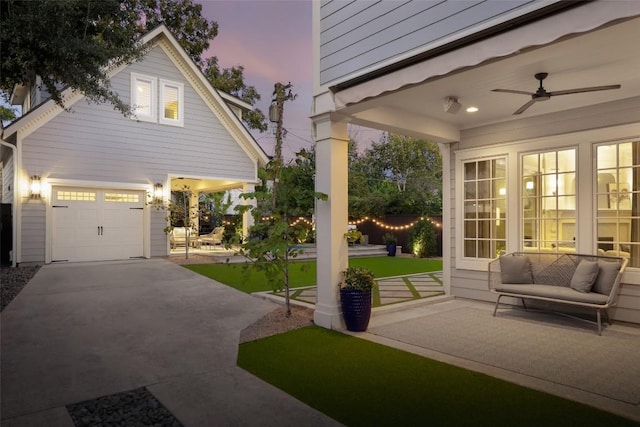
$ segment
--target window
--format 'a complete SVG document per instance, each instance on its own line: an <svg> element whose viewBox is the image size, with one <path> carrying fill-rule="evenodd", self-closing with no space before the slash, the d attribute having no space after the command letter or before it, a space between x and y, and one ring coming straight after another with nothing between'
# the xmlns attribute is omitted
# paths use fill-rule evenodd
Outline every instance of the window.
<svg viewBox="0 0 640 427"><path fill-rule="evenodd" d="M522 155L522 176L520 185L522 190L522 232L524 249L551 251L558 252L575 250L576 228L576 149L564 150Z"/></svg>
<svg viewBox="0 0 640 427"><path fill-rule="evenodd" d="M157 120L156 105L156 79L151 77L144 76L133 73L131 75L131 89L132 87L131 99L133 114L131 117L135 120L155 122Z"/></svg>
<svg viewBox="0 0 640 427"><path fill-rule="evenodd" d="M96 192L70 191L58 191L57 196L58 200L63 201L96 201Z"/></svg>
<svg viewBox="0 0 640 427"><path fill-rule="evenodd" d="M139 194L125 193L113 193L107 192L104 196L105 203L106 202L132 203L139 203Z"/></svg>
<svg viewBox="0 0 640 427"><path fill-rule="evenodd" d="M158 78L132 73L131 76L131 89L132 87L131 100L133 113L131 117L134 120L153 122L158 122L162 124L177 126L183 126L184 120L183 115L184 103L183 96L184 88L182 84L165 80L160 80L158 85Z"/></svg>
<svg viewBox="0 0 640 427"><path fill-rule="evenodd" d="M506 158L498 158L489 160L469 161L463 163L463 187L464 191L463 204L464 215L463 220L463 236L464 258L489 259L496 257L500 252L506 249L506 225L507 220L506 199L507 195L506 178Z"/></svg>
<svg viewBox="0 0 640 427"><path fill-rule="evenodd" d="M611 143L596 146L597 198L596 210L597 248L599 253L621 256L630 258L630 267L640 267L640 141L629 142Z"/></svg>
<svg viewBox="0 0 640 427"><path fill-rule="evenodd" d="M160 123L172 125L183 126L183 84L160 80L160 102L161 110Z"/></svg>

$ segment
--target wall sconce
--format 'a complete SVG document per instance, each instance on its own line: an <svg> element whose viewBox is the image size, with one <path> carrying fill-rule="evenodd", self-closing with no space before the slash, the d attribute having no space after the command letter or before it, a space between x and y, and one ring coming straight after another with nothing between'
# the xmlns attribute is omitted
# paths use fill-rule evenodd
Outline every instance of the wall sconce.
<svg viewBox="0 0 640 427"><path fill-rule="evenodd" d="M30 184L29 188L30 198L35 199L40 199L41 197L41 177L39 176L35 176L35 175L30 178Z"/></svg>
<svg viewBox="0 0 640 427"><path fill-rule="evenodd" d="M158 203L163 201L163 185L157 182L154 186L154 202Z"/></svg>

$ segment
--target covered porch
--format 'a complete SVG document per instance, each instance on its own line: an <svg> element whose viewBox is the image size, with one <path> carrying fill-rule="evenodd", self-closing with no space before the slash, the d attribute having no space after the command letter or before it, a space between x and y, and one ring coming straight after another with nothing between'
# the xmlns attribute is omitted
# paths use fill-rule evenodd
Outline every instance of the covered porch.
<svg viewBox="0 0 640 427"><path fill-rule="evenodd" d="M166 207L172 230L169 231L170 241L170 254L184 253L187 245L192 253L233 253L233 250L225 248L223 231L225 226L229 227L221 217L215 222L208 221L209 229L201 222L210 219L212 212L209 210L210 206L202 206L202 195L206 194L233 191L230 197L231 205L228 209L232 211L236 205L255 205L253 200L240 198L240 194L254 192L256 181L247 182L227 179L190 176L170 176L169 181L170 194L166 195L169 202ZM250 228L253 224L253 218L250 211L243 213L237 232L242 237L247 236ZM223 213L228 213L226 209ZM228 199L225 195L224 200Z"/></svg>
<svg viewBox="0 0 640 427"><path fill-rule="evenodd" d="M470 158L506 156L508 180L503 189L511 223L504 223L505 209L490 218L506 229L497 240L506 241L506 248L518 248L526 240L537 240L537 246L557 250L558 242L541 233L532 239L522 230L526 226L524 201L526 185L521 181L521 156L525 149L543 152L564 145L580 146L580 154L572 153L583 177L570 196L574 198L572 224L577 251L589 253L600 244L598 230L608 213L593 208L594 197L603 198L606 190L598 190L597 180L588 175L593 169L593 144L616 140L627 142L637 138L637 107L640 96L640 82L635 71L640 65L637 45L629 46L628 41L638 38L638 6L629 2L593 2L546 19L532 22L486 39L479 39L462 47L446 49L386 66L317 90L314 102L314 125L317 159L316 189L329 195L328 201L319 202L317 211L319 267L315 323L328 328L341 328L339 297L335 288L340 273L346 266L346 244L341 237L347 222L347 190L344 185L348 177L348 125L357 125L439 142L443 166L443 278L445 293L472 299L490 299L483 282L486 272L486 260L496 256L492 248L483 253L467 250L464 231L470 217L466 213L462 153ZM637 300L637 287L628 286L621 299L620 320L632 321L638 317L631 312ZM621 89L568 93L572 89L601 87L606 85L620 85ZM558 93L550 99L531 99L541 85L549 91ZM626 284L640 284L640 275L634 271L626 273ZM557 207L543 212L555 212L554 225L567 223ZM633 237L619 232L619 242L638 242ZM535 76L539 73L549 74L543 84ZM539 197L558 197L554 189ZM545 217L535 218L540 224L552 223ZM558 169L540 173L559 175Z"/></svg>

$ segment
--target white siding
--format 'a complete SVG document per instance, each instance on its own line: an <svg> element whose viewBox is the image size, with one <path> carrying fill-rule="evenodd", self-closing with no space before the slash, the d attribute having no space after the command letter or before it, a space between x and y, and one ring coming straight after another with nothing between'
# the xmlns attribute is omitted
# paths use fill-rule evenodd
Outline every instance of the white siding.
<svg viewBox="0 0 640 427"><path fill-rule="evenodd" d="M321 4L320 65L320 84L327 84L340 81L380 65L392 59L413 53L417 53L451 41L479 30L488 24L491 26L518 15L523 15L537 8L549 5L554 2L538 0L482 1L477 0L459 1L455 0L443 1L405 1L385 0L377 2L367 1L325 0Z"/></svg>
<svg viewBox="0 0 640 427"><path fill-rule="evenodd" d="M45 259L45 242L46 238L45 217L45 205L42 200L28 200L22 204L22 263L38 262L42 263Z"/></svg>
<svg viewBox="0 0 640 427"><path fill-rule="evenodd" d="M25 176L39 175L47 179L61 179L146 184L166 181L167 174L210 177L241 181L255 179L255 163L247 155L161 48L155 46L143 61L131 65L112 78L111 83L126 104L130 98L130 73L135 72L178 82L184 84L184 127L170 126L147 122L138 122L125 117L108 104L98 105L81 100L73 106L70 113L62 112L22 141L23 172ZM32 210L25 205L23 212L23 262L44 260L44 235L45 209ZM151 216L151 255L166 255L166 242L164 212L153 212Z"/></svg>
<svg viewBox="0 0 640 427"><path fill-rule="evenodd" d="M151 256L163 256L167 255L168 239L168 235L163 231L167 224L166 218L168 215L166 211L153 209L151 213L150 223L152 232L150 241L151 251Z"/></svg>
<svg viewBox="0 0 640 427"><path fill-rule="evenodd" d="M112 85L121 95L122 101L129 102L130 72L147 74L180 82L185 85L185 127L166 126L147 122L137 122L124 117L109 105L95 105L81 101L72 107L72 113L63 112L28 137L23 143L24 168L27 174L36 174L50 178L67 178L102 181L114 181L155 182L161 180L168 173L222 177L229 179L252 179L254 175L254 164L183 77L178 72L160 48L154 48L143 62L132 65L112 79Z"/></svg>
<svg viewBox="0 0 640 427"><path fill-rule="evenodd" d="M6 149L7 154L5 156L2 160L1 193L1 203L13 203L13 193L15 184L13 183L14 175L14 164L12 156L13 156L11 149Z"/></svg>

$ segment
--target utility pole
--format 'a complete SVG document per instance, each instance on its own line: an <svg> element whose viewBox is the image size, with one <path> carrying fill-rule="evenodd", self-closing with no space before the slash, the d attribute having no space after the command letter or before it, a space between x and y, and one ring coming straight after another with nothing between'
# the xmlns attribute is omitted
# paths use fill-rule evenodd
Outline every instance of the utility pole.
<svg viewBox="0 0 640 427"><path fill-rule="evenodd" d="M277 191L280 175L280 171L282 167L282 141L283 137L286 132L283 128L283 120L284 102L288 100L294 100L298 94L293 94L291 90L292 86L290 82L286 85L279 82L274 84L274 89L272 103L269 109L269 117L271 122L276 124L275 143L275 147L273 169L273 189L272 187L273 205L272 205L274 212L276 207Z"/></svg>

